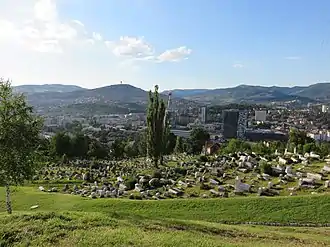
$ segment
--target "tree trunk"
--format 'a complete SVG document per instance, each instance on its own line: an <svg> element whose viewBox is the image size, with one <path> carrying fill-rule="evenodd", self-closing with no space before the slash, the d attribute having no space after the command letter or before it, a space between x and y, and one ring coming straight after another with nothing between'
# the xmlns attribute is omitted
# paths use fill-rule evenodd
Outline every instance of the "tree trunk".
<svg viewBox="0 0 330 247"><path fill-rule="evenodd" d="M8 214L12 214L12 208L10 194L10 188L8 184L6 186L6 204L7 212Z"/></svg>

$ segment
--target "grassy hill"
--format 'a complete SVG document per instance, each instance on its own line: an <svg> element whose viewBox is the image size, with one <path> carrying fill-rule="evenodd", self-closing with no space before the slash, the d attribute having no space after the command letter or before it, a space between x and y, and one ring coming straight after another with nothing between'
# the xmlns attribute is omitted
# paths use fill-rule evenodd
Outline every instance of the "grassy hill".
<svg viewBox="0 0 330 247"><path fill-rule="evenodd" d="M309 196L262 198L196 199L183 199L156 201L137 201L121 199L88 199L64 194L39 192L36 187L17 187L13 193L14 214L9 216L4 213L4 189L0 187L0 226L0 246L97 246L290 246L326 246L330 244L329 236L330 228L306 228L234 225L222 224L228 222L241 222L250 221L287 223L291 222L312 223L323 223L330 222L330 216L327 210L330 206L330 196ZM29 209L33 205L40 205L35 211Z"/></svg>

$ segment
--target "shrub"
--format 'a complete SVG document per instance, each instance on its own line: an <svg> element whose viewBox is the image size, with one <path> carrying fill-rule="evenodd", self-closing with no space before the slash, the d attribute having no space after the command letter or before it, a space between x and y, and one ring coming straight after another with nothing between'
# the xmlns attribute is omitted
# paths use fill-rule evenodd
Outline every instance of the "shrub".
<svg viewBox="0 0 330 247"><path fill-rule="evenodd" d="M202 154L199 158L200 161L203 162L208 162L209 160L207 156L203 155Z"/></svg>
<svg viewBox="0 0 330 247"><path fill-rule="evenodd" d="M130 177L125 181L125 185L126 185L128 190L133 190L135 187L136 182L137 184L137 179L134 177Z"/></svg>
<svg viewBox="0 0 330 247"><path fill-rule="evenodd" d="M202 190L209 190L213 188L209 185L204 183L201 183L200 188Z"/></svg>
<svg viewBox="0 0 330 247"><path fill-rule="evenodd" d="M160 170L155 170L152 176L152 178L158 178L158 179L162 178L162 175Z"/></svg>
<svg viewBox="0 0 330 247"><path fill-rule="evenodd" d="M273 173L272 167L270 163L264 162L261 164L261 169L263 173L270 175L274 174Z"/></svg>
<svg viewBox="0 0 330 247"><path fill-rule="evenodd" d="M176 174L179 174L185 176L187 172L188 171L184 168L178 167L177 166L174 170Z"/></svg>

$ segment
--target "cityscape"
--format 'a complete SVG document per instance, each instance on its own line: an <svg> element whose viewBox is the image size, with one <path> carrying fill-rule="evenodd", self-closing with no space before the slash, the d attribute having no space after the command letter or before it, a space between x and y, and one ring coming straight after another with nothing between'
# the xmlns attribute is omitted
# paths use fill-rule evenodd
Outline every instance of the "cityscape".
<svg viewBox="0 0 330 247"><path fill-rule="evenodd" d="M330 246L330 36L329 27L330 1L284 0L211 0L207 1L169 0L102 0L98 1L34 0L0 0L0 247L32 246L178 247L231 247L306 247Z"/></svg>

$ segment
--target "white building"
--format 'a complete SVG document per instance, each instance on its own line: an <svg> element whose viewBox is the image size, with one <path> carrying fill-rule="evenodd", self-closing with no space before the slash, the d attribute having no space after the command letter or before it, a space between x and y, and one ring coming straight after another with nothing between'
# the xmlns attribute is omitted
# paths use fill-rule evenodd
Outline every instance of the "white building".
<svg viewBox="0 0 330 247"><path fill-rule="evenodd" d="M328 131L319 131L319 133L309 133L306 135L312 138L316 141L330 141L330 132Z"/></svg>
<svg viewBox="0 0 330 247"><path fill-rule="evenodd" d="M322 112L324 113L328 112L329 107L326 105L322 105Z"/></svg>
<svg viewBox="0 0 330 247"><path fill-rule="evenodd" d="M262 122L266 121L267 112L264 110L260 110L262 111L255 111L255 119L256 121L260 121Z"/></svg>

